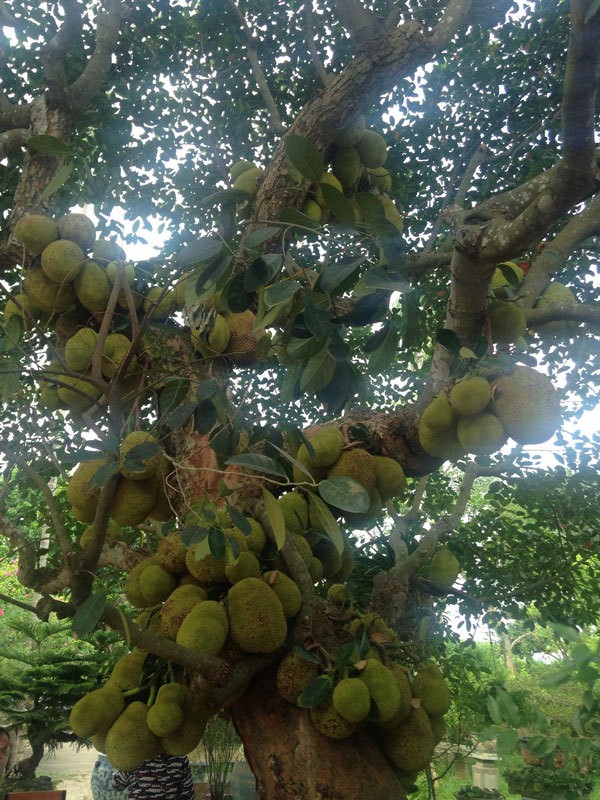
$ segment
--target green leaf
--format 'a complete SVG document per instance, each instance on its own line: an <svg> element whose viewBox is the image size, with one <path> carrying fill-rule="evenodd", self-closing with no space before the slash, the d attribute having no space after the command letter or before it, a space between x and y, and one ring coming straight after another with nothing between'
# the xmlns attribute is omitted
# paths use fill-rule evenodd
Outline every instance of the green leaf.
<svg viewBox="0 0 600 800"><path fill-rule="evenodd" d="M518 745L519 737L518 733L512 729L499 732L496 738L496 749L499 756L506 755L514 751Z"/></svg>
<svg viewBox="0 0 600 800"><path fill-rule="evenodd" d="M356 194L356 199L362 211L366 223L369 225L386 222L383 206L377 197L371 193L367 192L360 192Z"/></svg>
<svg viewBox="0 0 600 800"><path fill-rule="evenodd" d="M177 263L179 267L185 267L209 261L213 259L223 251L224 245L221 240L211 237L203 237L183 248L177 255Z"/></svg>
<svg viewBox="0 0 600 800"><path fill-rule="evenodd" d="M263 500L265 504L265 510L272 529L276 544L279 551L283 546L285 539L286 533L284 516L280 506L274 496L267 489L263 488L262 493Z"/></svg>
<svg viewBox="0 0 600 800"><path fill-rule="evenodd" d="M196 408L196 404L193 402L189 402L181 405L176 409L166 415L166 421L170 430L175 430L183 426L193 414Z"/></svg>
<svg viewBox="0 0 600 800"><path fill-rule="evenodd" d="M286 474L284 469L281 464L269 457L259 454L249 453L234 456L226 460L226 464L238 466L258 472L276 476L286 478Z"/></svg>
<svg viewBox="0 0 600 800"><path fill-rule="evenodd" d="M343 315L335 318L335 322L355 326L362 326L383 320L389 311L389 297L387 293L381 292L377 292L361 296L350 311Z"/></svg>
<svg viewBox="0 0 600 800"><path fill-rule="evenodd" d="M355 513L365 513L368 509L370 505L370 500L369 495L365 488L356 480L347 476L337 476L320 481L319 486L319 493L325 502L344 511Z"/></svg>
<svg viewBox="0 0 600 800"><path fill-rule="evenodd" d="M500 712L505 720L516 728L522 724L521 714L518 707L510 695L502 689L496 689L496 698Z"/></svg>
<svg viewBox="0 0 600 800"><path fill-rule="evenodd" d="M89 596L77 609L72 620L72 631L76 638L83 638L93 631L102 617L106 606L107 596L104 592Z"/></svg>
<svg viewBox="0 0 600 800"><path fill-rule="evenodd" d="M27 142L27 147L43 155L50 155L54 156L65 155L69 155L71 151L69 145L62 140L54 136L46 134L32 135Z"/></svg>
<svg viewBox="0 0 600 800"><path fill-rule="evenodd" d="M227 504L227 510L230 518L234 525L247 537L252 532L252 527L248 519L233 506Z"/></svg>
<svg viewBox="0 0 600 800"><path fill-rule="evenodd" d="M556 636L563 639L568 642L578 642L580 639L580 632L575 628L559 623L549 623L549 627L553 630Z"/></svg>
<svg viewBox="0 0 600 800"><path fill-rule="evenodd" d="M209 549L211 554L215 559L220 561L224 559L226 553L227 539L223 531L214 527L210 527L207 539Z"/></svg>
<svg viewBox="0 0 600 800"><path fill-rule="evenodd" d="M89 489L96 487L102 488L107 483L109 479L119 471L119 465L117 461L111 461L105 464L104 464L97 469L91 479L89 480L88 485Z"/></svg>
<svg viewBox="0 0 600 800"><path fill-rule="evenodd" d="M291 165L305 177L314 182L319 181L324 169L323 158L315 146L307 138L293 134L289 134L283 140L286 156Z"/></svg>
<svg viewBox="0 0 600 800"><path fill-rule="evenodd" d="M592 1L585 15L584 20L585 24L589 23L592 19L600 10L600 0L592 0Z"/></svg>
<svg viewBox="0 0 600 800"><path fill-rule="evenodd" d="M299 398L300 394L299 383L300 378L303 368L301 364L292 364L287 366L280 385L281 400L285 403L289 403Z"/></svg>
<svg viewBox="0 0 600 800"><path fill-rule="evenodd" d="M458 355L462 346L459 338L455 332L449 329L441 328L437 330L436 335L437 341L450 352L456 355Z"/></svg>
<svg viewBox="0 0 600 800"><path fill-rule="evenodd" d="M302 316L306 330L318 339L322 339L331 327L331 321L329 311L307 298Z"/></svg>
<svg viewBox="0 0 600 800"><path fill-rule="evenodd" d="M356 223L356 218L353 206L339 190L327 183L320 183L320 188L326 205L338 221L344 224L352 226Z"/></svg>
<svg viewBox="0 0 600 800"><path fill-rule="evenodd" d="M187 379L173 378L175 379L166 379L164 388L160 391L159 398L159 404L163 414L171 412L184 402L188 396L190 385Z"/></svg>
<svg viewBox="0 0 600 800"><path fill-rule="evenodd" d="M264 303L267 308L271 308L275 306L289 302L294 295L302 288L300 283L295 280L283 280L267 288L264 293Z"/></svg>
<svg viewBox="0 0 600 800"><path fill-rule="evenodd" d="M271 226L254 230L245 237L243 241L243 247L247 250L253 249L276 235L281 233L280 227Z"/></svg>
<svg viewBox="0 0 600 800"><path fill-rule="evenodd" d="M69 178L73 169L73 163L67 163L61 167L54 177L46 186L39 196L42 199L48 198L64 185Z"/></svg>
<svg viewBox="0 0 600 800"><path fill-rule="evenodd" d="M411 291L413 289L401 273L391 273L382 267L378 266L367 271L364 276L365 286L370 289L379 289L387 291L394 291L404 293Z"/></svg>
<svg viewBox="0 0 600 800"><path fill-rule="evenodd" d="M499 725L504 722L502 715L500 711L499 705L495 697L491 695L488 695L487 700L487 710L490 717L495 724Z"/></svg>
<svg viewBox="0 0 600 800"><path fill-rule="evenodd" d="M283 223L304 228L315 229L320 227L320 223L318 223L306 215L294 208L284 207L279 214L279 220Z"/></svg>
<svg viewBox="0 0 600 800"><path fill-rule="evenodd" d="M398 354L400 336L396 325L390 324L386 329L383 339L377 348L370 354L369 361L369 372L372 374L377 374L388 368L390 364L394 362Z"/></svg>
<svg viewBox="0 0 600 800"><path fill-rule="evenodd" d="M364 257L349 260L345 260L335 263L328 264L318 280L318 288L326 294L331 294L343 283L357 272L360 267L364 262Z"/></svg>
<svg viewBox="0 0 600 800"><path fill-rule="evenodd" d="M323 529L335 547L340 556L344 549L344 544L342 532L340 526L327 505L320 497L312 492L308 492L308 497L310 513L312 518L317 521L318 527Z"/></svg>
<svg viewBox="0 0 600 800"><path fill-rule="evenodd" d="M208 540L209 528L198 526L185 526L181 532L181 538L186 547L196 546L195 551L196 561L210 553L210 549ZM202 547L196 547L202 543Z"/></svg>
<svg viewBox="0 0 600 800"><path fill-rule="evenodd" d="M326 345L321 350L309 359L303 372L300 381L300 388L303 393L316 393L328 385L332 381L336 366L336 362L331 356Z"/></svg>
<svg viewBox="0 0 600 800"><path fill-rule="evenodd" d="M297 705L302 708L312 708L317 706L326 700L333 690L333 677L329 675L320 675L307 686L301 694L297 701Z"/></svg>
<svg viewBox="0 0 600 800"><path fill-rule="evenodd" d="M278 254L266 254L254 260L244 274L244 278L243 287L245 292L253 292L271 283L277 274L280 272L283 261L283 257Z"/></svg>

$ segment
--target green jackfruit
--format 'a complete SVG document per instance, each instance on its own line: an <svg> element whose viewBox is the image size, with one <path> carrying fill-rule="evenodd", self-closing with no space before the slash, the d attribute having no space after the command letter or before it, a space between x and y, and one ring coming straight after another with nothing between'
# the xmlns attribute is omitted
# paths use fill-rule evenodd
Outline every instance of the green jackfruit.
<svg viewBox="0 0 600 800"><path fill-rule="evenodd" d="M375 131L366 129L361 137L354 145L358 153L362 163L367 167L371 169L383 166L387 155L387 145L385 139L380 134Z"/></svg>
<svg viewBox="0 0 600 800"><path fill-rule="evenodd" d="M189 612L199 603L207 599L206 591L202 588L193 584L185 584L176 588L165 601L160 611L160 631L162 635L172 640L176 640L177 633L183 621Z"/></svg>
<svg viewBox="0 0 600 800"><path fill-rule="evenodd" d="M103 268L96 262L92 260L86 260L81 270L73 282L74 291L78 299L82 306L93 313L105 311L112 289L112 285Z"/></svg>
<svg viewBox="0 0 600 800"><path fill-rule="evenodd" d="M360 448L354 448L354 449L343 451L338 459L332 467L328 470L327 477L330 478L343 476L352 478L362 485L370 495L376 484L375 460L373 456L365 450Z"/></svg>
<svg viewBox="0 0 600 800"><path fill-rule="evenodd" d="M96 230L93 221L84 214L72 212L65 215L58 219L57 224L58 230L62 239L76 243L83 251L87 252L91 250L94 244L96 235Z"/></svg>
<svg viewBox="0 0 600 800"><path fill-rule="evenodd" d="M367 658L365 668L359 673L358 678L365 683L372 699L377 707L376 719L386 722L395 717L399 710L401 703L400 690L397 681L392 672L379 661L373 658Z"/></svg>
<svg viewBox="0 0 600 800"><path fill-rule="evenodd" d="M106 685L115 686L121 690L127 691L138 687L142 676L145 661L148 654L144 651L140 650L134 650L116 661Z"/></svg>
<svg viewBox="0 0 600 800"><path fill-rule="evenodd" d="M296 454L295 458L305 469L305 471L301 469L295 464L293 466L293 478L295 483L303 485L308 488L312 488L316 484L317 484L326 477L327 472L327 468L319 468L313 465L307 448L305 444L301 444Z"/></svg>
<svg viewBox="0 0 600 800"><path fill-rule="evenodd" d="M55 283L48 278L40 266L34 266L26 271L24 281L24 292L36 307L51 314L59 314L71 306L75 300L75 294L71 283Z"/></svg>
<svg viewBox="0 0 600 800"><path fill-rule="evenodd" d="M205 653L216 656L220 652L226 641L229 631L228 616L223 606L215 601L206 600L195 605L184 619L178 631L176 638L177 643L195 651Z"/></svg>
<svg viewBox="0 0 600 800"><path fill-rule="evenodd" d="M227 576L225 570L227 556L234 560L236 556L233 551L233 547L237 553L249 550L246 538L238 529L234 528L224 532L229 551L223 560L215 558L211 553L204 554L203 542L190 546L186 556L186 566L191 575L203 584L227 583ZM198 559L197 554L203 554Z"/></svg>
<svg viewBox="0 0 600 800"><path fill-rule="evenodd" d="M227 597L227 606L230 624L231 637L236 644L248 653L270 653L279 649L284 643L287 633L287 625L282 605L274 591L262 580L255 578L247 578L230 587Z"/></svg>
<svg viewBox="0 0 600 800"><path fill-rule="evenodd" d="M422 418L419 424L419 439L421 446L425 452L432 456L446 460L455 460L461 458L464 454L464 449L458 440L456 426L443 430L434 431L424 424Z"/></svg>
<svg viewBox="0 0 600 800"><path fill-rule="evenodd" d="M17 241L21 243L28 254L34 256L38 255L52 242L58 239L58 230L56 225L53 220L45 216L36 214L28 214L21 218L16 224L14 230L14 234Z"/></svg>
<svg viewBox="0 0 600 800"><path fill-rule="evenodd" d="M152 477L158 473L163 457L162 449L156 437L147 431L134 431L125 436L119 446L119 468L122 475L130 480L144 480ZM150 455L144 455L149 450L151 451ZM139 448L134 453L134 448Z"/></svg>
<svg viewBox="0 0 600 800"><path fill-rule="evenodd" d="M254 163L250 161L242 159L234 163L230 168L230 176L233 182L243 173L251 169L257 169Z"/></svg>
<svg viewBox="0 0 600 800"><path fill-rule="evenodd" d="M535 444L543 442L550 438L560 426L561 420L560 399L549 378L545 375L529 367L518 366L512 374L502 376L496 381L494 391L493 410L509 436L520 444Z"/></svg>
<svg viewBox="0 0 600 800"><path fill-rule="evenodd" d="M148 289L145 294L142 305L143 312L155 320L165 320L174 312L176 305L175 293L171 290L167 290L163 287L155 286Z"/></svg>
<svg viewBox="0 0 600 800"><path fill-rule="evenodd" d="M297 584L288 576L280 571L268 571L263 574L262 578L276 594L282 606L286 620L293 618L300 611L302 604L302 598L300 590Z"/></svg>
<svg viewBox="0 0 600 800"><path fill-rule="evenodd" d="M374 456L374 462L376 489L380 496L381 501L384 502L392 498L401 496L405 492L407 483L403 468L398 462L393 459L383 456Z"/></svg>
<svg viewBox="0 0 600 800"><path fill-rule="evenodd" d="M433 757L435 742L428 716L423 708L411 708L409 715L401 724L390 730L382 731L380 738L381 745L387 757L394 766L407 773L417 772L426 768Z"/></svg>
<svg viewBox="0 0 600 800"><path fill-rule="evenodd" d="M421 422L433 431L446 431L453 427L458 416L449 404L447 395L443 393L434 398L423 411L421 418Z"/></svg>
<svg viewBox="0 0 600 800"><path fill-rule="evenodd" d="M131 347L131 342L125 334L117 333L110 333L106 338L103 346L101 368L102 374L107 378L111 378L119 369L128 354ZM132 357L129 362L127 368L128 373L133 371L137 366L135 357Z"/></svg>
<svg viewBox="0 0 600 800"><path fill-rule="evenodd" d="M240 535L244 537L248 550L258 554L262 552L267 542L266 534L262 525L259 521L247 516L246 519L250 526L250 531L247 535L239 529L235 527L233 529L238 537Z"/></svg>
<svg viewBox="0 0 600 800"><path fill-rule="evenodd" d="M336 605L342 606L347 603L349 598L347 589L345 585L340 583L334 583L328 587L327 594L327 599Z"/></svg>
<svg viewBox="0 0 600 800"><path fill-rule="evenodd" d="M295 533L302 533L306 532L308 525L309 510L307 502L302 494L296 491L291 491L279 497L277 501L280 508L283 513L286 529Z"/></svg>
<svg viewBox="0 0 600 800"><path fill-rule="evenodd" d="M143 571L150 565L158 563L156 557L152 556L146 558L139 562L130 570L124 583L123 590L126 598L130 604L138 608L146 608L149 604L146 598L142 593L140 587L140 577Z"/></svg>
<svg viewBox="0 0 600 800"><path fill-rule="evenodd" d="M182 708L177 702L157 701L148 709L147 720L147 724L150 731L160 738L173 734L182 724L184 720L184 713Z"/></svg>
<svg viewBox="0 0 600 800"><path fill-rule="evenodd" d="M577 305L577 300L574 294L568 287L561 283L557 282L550 282L536 303L536 308L545 308L554 304L569 306ZM570 321L558 321L546 323L538 326L538 331L544 336L556 337L572 335L577 327L577 323Z"/></svg>
<svg viewBox="0 0 600 800"><path fill-rule="evenodd" d="M438 589L447 590L452 586L458 577L460 570L460 565L458 560L450 549L443 547L434 554L429 565L428 572L429 579Z"/></svg>
<svg viewBox="0 0 600 800"><path fill-rule="evenodd" d="M110 515L122 526L135 526L141 524L148 516L155 504L156 498L156 488L153 480L132 480L121 477L114 496Z"/></svg>
<svg viewBox="0 0 600 800"><path fill-rule="evenodd" d="M353 188L357 182L362 172L362 164L357 150L353 147L337 148L333 163L333 172L345 191Z"/></svg>
<svg viewBox="0 0 600 800"><path fill-rule="evenodd" d="M491 387L488 381L484 377L476 376L457 382L450 391L448 399L451 406L458 415L465 416L479 413L485 410L491 399Z"/></svg>
<svg viewBox="0 0 600 800"><path fill-rule="evenodd" d="M42 252L40 263L44 272L51 281L57 284L74 281L82 270L85 259L82 249L74 242L67 240L57 240L49 244Z"/></svg>
<svg viewBox="0 0 600 800"><path fill-rule="evenodd" d="M163 602L175 589L177 585L177 578L158 564L151 564L141 571L139 578L139 589L146 601L148 606Z"/></svg>
<svg viewBox="0 0 600 800"><path fill-rule="evenodd" d="M261 573L260 564L255 554L249 551L242 551L232 564L225 565L225 574L230 583L234 584L243 579L249 577L259 578Z"/></svg>
<svg viewBox="0 0 600 800"><path fill-rule="evenodd" d="M346 720L351 723L358 723L368 715L371 707L371 696L368 688L364 681L357 678L344 678L337 683L333 691L332 700L333 706L338 713Z"/></svg>
<svg viewBox="0 0 600 800"><path fill-rule="evenodd" d="M182 540L180 532L175 531L164 536L160 539L157 547L156 554L157 562L166 570L171 573L176 574L185 572L186 568L186 558L187 548Z"/></svg>
<svg viewBox="0 0 600 800"><path fill-rule="evenodd" d="M513 303L502 301L498 301L491 303L488 310L491 329L492 340L497 343L502 344L515 342L524 336L527 330L527 324L524 312L521 308Z"/></svg>
<svg viewBox="0 0 600 800"><path fill-rule="evenodd" d="M334 140L335 144L339 147L343 147L354 146L360 139L366 131L365 120L364 115L360 115L341 131L339 132Z"/></svg>
<svg viewBox="0 0 600 800"><path fill-rule="evenodd" d="M318 469L332 466L340 457L345 441L344 437L339 428L331 427L327 427L319 430L307 437L314 454L309 456L309 465Z"/></svg>
<svg viewBox="0 0 600 800"><path fill-rule="evenodd" d="M137 769L144 761L157 757L162 751L161 740L148 728L147 721L148 710L146 704L140 701L134 701L127 706L108 731L105 742L105 753L112 766L119 770L130 771Z"/></svg>
<svg viewBox="0 0 600 800"><path fill-rule="evenodd" d="M93 356L97 340L97 334L92 328L80 328L66 343L65 348L65 360L69 369L78 372L83 372L89 369L92 363Z"/></svg>
<svg viewBox="0 0 600 800"><path fill-rule="evenodd" d="M125 260L125 252L119 245L109 240L99 238L93 243L92 258L102 263L112 262L118 260Z"/></svg>
<svg viewBox="0 0 600 800"><path fill-rule="evenodd" d="M196 748L203 735L209 715L205 702L197 695L185 686L185 699L182 706L184 710L184 720L182 724L174 733L161 738L161 744L167 754L178 756L184 756Z"/></svg>
<svg viewBox="0 0 600 800"><path fill-rule="evenodd" d="M332 739L339 740L347 738L356 730L357 724L347 720L338 713L333 704L332 700L329 698L318 706L310 708L309 713L311 722L318 732L327 737Z"/></svg>
<svg viewBox="0 0 600 800"><path fill-rule="evenodd" d="M285 655L278 665L276 680L277 689L279 694L288 702L296 704L299 697L306 688L318 676L319 670L317 664L304 658L298 652L292 651Z"/></svg>
<svg viewBox="0 0 600 800"><path fill-rule="evenodd" d="M494 271L491 284L491 288L496 297L505 297L509 295L512 287L514 291L513 285L504 274L503 270L498 267ZM502 265L511 271L515 277L517 285L523 280L524 273L522 269L513 261L502 262Z"/></svg>
<svg viewBox="0 0 600 800"><path fill-rule="evenodd" d="M99 469L109 462L105 459L95 459L88 461L83 461L76 468L70 478L66 490L66 495L68 502L74 507L78 507L86 518L81 521L92 522L94 517L101 490L100 486L90 484L96 473Z"/></svg>
<svg viewBox="0 0 600 800"><path fill-rule="evenodd" d="M428 664L420 668L413 681L412 687L414 696L420 698L422 707L430 717L442 716L449 710L451 703L450 690L437 665L433 664Z"/></svg>
<svg viewBox="0 0 600 800"><path fill-rule="evenodd" d="M121 713L125 706L125 702L122 691L117 685L106 685L85 695L74 704L69 716L69 723L74 733L79 737L84 739L100 732L106 732Z"/></svg>
<svg viewBox="0 0 600 800"><path fill-rule="evenodd" d="M478 454L489 454L495 452L505 444L507 437L501 422L496 415L487 411L477 414L459 418L457 424L457 437L460 444L467 453Z"/></svg>
<svg viewBox="0 0 600 800"><path fill-rule="evenodd" d="M240 173L233 183L233 189L243 191L253 197L257 194L259 180L261 179L264 174L264 170L259 167L252 166L252 167Z"/></svg>

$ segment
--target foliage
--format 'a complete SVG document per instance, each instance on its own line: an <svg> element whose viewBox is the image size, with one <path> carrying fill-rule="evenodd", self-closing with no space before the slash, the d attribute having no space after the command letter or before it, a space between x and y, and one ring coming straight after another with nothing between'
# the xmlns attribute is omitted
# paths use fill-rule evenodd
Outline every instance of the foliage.
<svg viewBox="0 0 600 800"><path fill-rule="evenodd" d="M227 791L233 763L236 755L241 745L240 741L230 720L217 715L209 721L203 737L203 744L206 757L206 770L205 775L208 782L212 800L224 800L228 796Z"/></svg>
<svg viewBox="0 0 600 800"><path fill-rule="evenodd" d="M588 797L592 789L592 782L586 775L576 774L569 770L563 769L554 770L536 766L527 765L519 769L505 772L504 777L511 792L520 793L529 797L550 800L554 798L564 798L564 800L576 800L583 797Z"/></svg>

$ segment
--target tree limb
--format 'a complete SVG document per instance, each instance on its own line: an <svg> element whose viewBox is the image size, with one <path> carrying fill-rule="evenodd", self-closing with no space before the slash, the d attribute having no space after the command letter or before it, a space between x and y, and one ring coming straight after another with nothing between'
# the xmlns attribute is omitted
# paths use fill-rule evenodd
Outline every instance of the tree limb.
<svg viewBox="0 0 600 800"><path fill-rule="evenodd" d="M48 89L48 96L50 105L55 106L62 103L67 82L64 66L65 57L74 49L81 37L83 26L82 16L84 9L81 3L76 0L63 0L62 4L64 11L64 20L57 32L42 48L41 59L44 66L46 82Z"/></svg>
<svg viewBox="0 0 600 800"><path fill-rule="evenodd" d="M312 0L305 0L304 6L304 10L306 34L306 42L308 50L316 72L323 86L327 85L332 77L326 71L322 63L316 48L315 43L313 24L313 15Z"/></svg>

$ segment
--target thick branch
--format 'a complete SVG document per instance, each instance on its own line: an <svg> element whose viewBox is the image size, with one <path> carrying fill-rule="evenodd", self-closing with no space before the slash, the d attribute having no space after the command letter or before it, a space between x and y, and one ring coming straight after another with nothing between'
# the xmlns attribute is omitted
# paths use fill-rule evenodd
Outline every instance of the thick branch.
<svg viewBox="0 0 600 800"><path fill-rule="evenodd" d="M306 43L312 61L316 72L323 86L327 85L332 77L325 71L315 45L315 41L313 23L313 15L312 0L306 0L304 4Z"/></svg>
<svg viewBox="0 0 600 800"><path fill-rule="evenodd" d="M528 309L525 314L528 327L535 328L545 323L557 321L565 321L584 322L596 326L600 325L600 307L582 304L573 304L569 305L557 303L541 308L536 308Z"/></svg>
<svg viewBox="0 0 600 800"><path fill-rule="evenodd" d="M66 87L66 76L64 66L65 59L68 54L77 44L81 37L83 25L82 16L84 10L82 4L74 0L63 0L62 4L64 9L64 20L54 37L47 42L42 51L42 61L44 65L46 80L49 92L49 100L51 105L56 105L63 102L63 94Z"/></svg>

